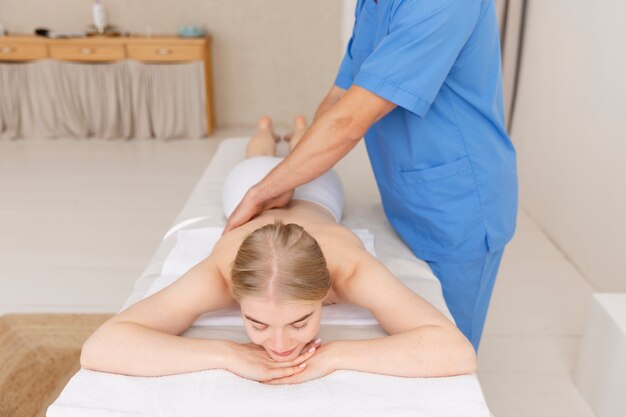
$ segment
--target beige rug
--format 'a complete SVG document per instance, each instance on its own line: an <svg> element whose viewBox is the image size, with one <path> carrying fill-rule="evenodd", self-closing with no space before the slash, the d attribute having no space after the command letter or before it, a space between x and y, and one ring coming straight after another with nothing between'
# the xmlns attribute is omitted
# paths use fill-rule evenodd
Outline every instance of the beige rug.
<svg viewBox="0 0 626 417"><path fill-rule="evenodd" d="M98 314L21 314L0 316L0 417L44 417L47 408L57 397L69 379L79 368L80 349L88 336L99 326L111 316Z"/></svg>

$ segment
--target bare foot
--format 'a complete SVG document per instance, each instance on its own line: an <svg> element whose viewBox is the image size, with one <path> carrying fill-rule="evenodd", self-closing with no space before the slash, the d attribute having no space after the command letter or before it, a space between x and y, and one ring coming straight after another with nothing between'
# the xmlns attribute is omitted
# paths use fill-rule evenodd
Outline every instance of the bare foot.
<svg viewBox="0 0 626 417"><path fill-rule="evenodd" d="M308 128L305 116L299 115L294 118L293 131L285 135L284 140L290 143L290 150L294 148L300 140Z"/></svg>
<svg viewBox="0 0 626 417"><path fill-rule="evenodd" d="M258 134L265 133L271 135L275 142L279 142L281 139L280 135L279 135L274 132L272 120L269 116L263 116L259 117L258 126Z"/></svg>
<svg viewBox="0 0 626 417"><path fill-rule="evenodd" d="M257 130L250 139L247 146L246 157L249 158L256 156L275 156L276 152L276 143L280 140L280 136L274 132L271 118L267 116L263 116L259 118Z"/></svg>

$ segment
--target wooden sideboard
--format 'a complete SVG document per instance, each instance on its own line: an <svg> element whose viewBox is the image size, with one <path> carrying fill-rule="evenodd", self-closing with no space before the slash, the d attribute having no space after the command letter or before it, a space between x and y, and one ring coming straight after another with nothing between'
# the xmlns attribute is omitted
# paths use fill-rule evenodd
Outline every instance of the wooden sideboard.
<svg viewBox="0 0 626 417"><path fill-rule="evenodd" d="M205 74L207 130L209 135L213 132L215 125L212 86L211 43L211 37L195 38L185 38L161 36L149 37L94 37L59 39L51 39L35 36L15 36L0 36L0 61L29 61L45 59L53 59L65 61L92 62L111 62L130 59L146 63L171 63L197 61L203 61Z"/></svg>

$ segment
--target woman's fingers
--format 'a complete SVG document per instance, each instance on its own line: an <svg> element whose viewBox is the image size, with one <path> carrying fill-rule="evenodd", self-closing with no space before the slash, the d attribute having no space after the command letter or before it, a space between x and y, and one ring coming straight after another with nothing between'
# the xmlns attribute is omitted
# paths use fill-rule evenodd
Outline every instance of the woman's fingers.
<svg viewBox="0 0 626 417"><path fill-rule="evenodd" d="M321 338L316 338L318 339L313 340L306 344L304 348L303 347L303 352L307 351L312 347L319 348L320 345L321 347Z"/></svg>
<svg viewBox="0 0 626 417"><path fill-rule="evenodd" d="M273 365L277 368L286 368L294 366L299 365L307 360L315 354L316 350L315 346L311 346L310 348L296 358L290 361L286 362L274 362Z"/></svg>
<svg viewBox="0 0 626 417"><path fill-rule="evenodd" d="M321 340L322 339L318 338L315 340L311 341L303 348L302 352L304 352L303 354L307 353L311 353L311 355L321 346ZM313 351L311 352L311 348L313 348Z"/></svg>
<svg viewBox="0 0 626 417"><path fill-rule="evenodd" d="M302 363L301 365L284 368L277 368L270 370L269 375L270 377L265 381L292 376L303 371L306 367L306 363Z"/></svg>
<svg viewBox="0 0 626 417"><path fill-rule="evenodd" d="M311 342L307 343L304 347L301 352L304 354L305 353L309 351L312 347L316 347L315 343L312 340Z"/></svg>

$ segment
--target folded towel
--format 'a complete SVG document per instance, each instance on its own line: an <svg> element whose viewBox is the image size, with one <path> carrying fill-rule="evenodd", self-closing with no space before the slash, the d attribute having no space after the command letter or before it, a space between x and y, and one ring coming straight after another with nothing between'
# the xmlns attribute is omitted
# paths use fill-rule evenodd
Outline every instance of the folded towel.
<svg viewBox="0 0 626 417"><path fill-rule="evenodd" d="M222 233L223 229L219 227L202 228L178 231L176 245L165 259L161 275L154 280L147 293L146 297L151 295L166 287L175 281L191 268L209 255ZM368 310L357 306L345 304L334 304L322 307L322 314L321 323L333 325L374 325L378 323ZM240 308L236 307L211 312L203 314L194 322L194 326L244 326ZM366 229L353 229L354 233L361 239L367 251L376 256L374 245L374 236Z"/></svg>

